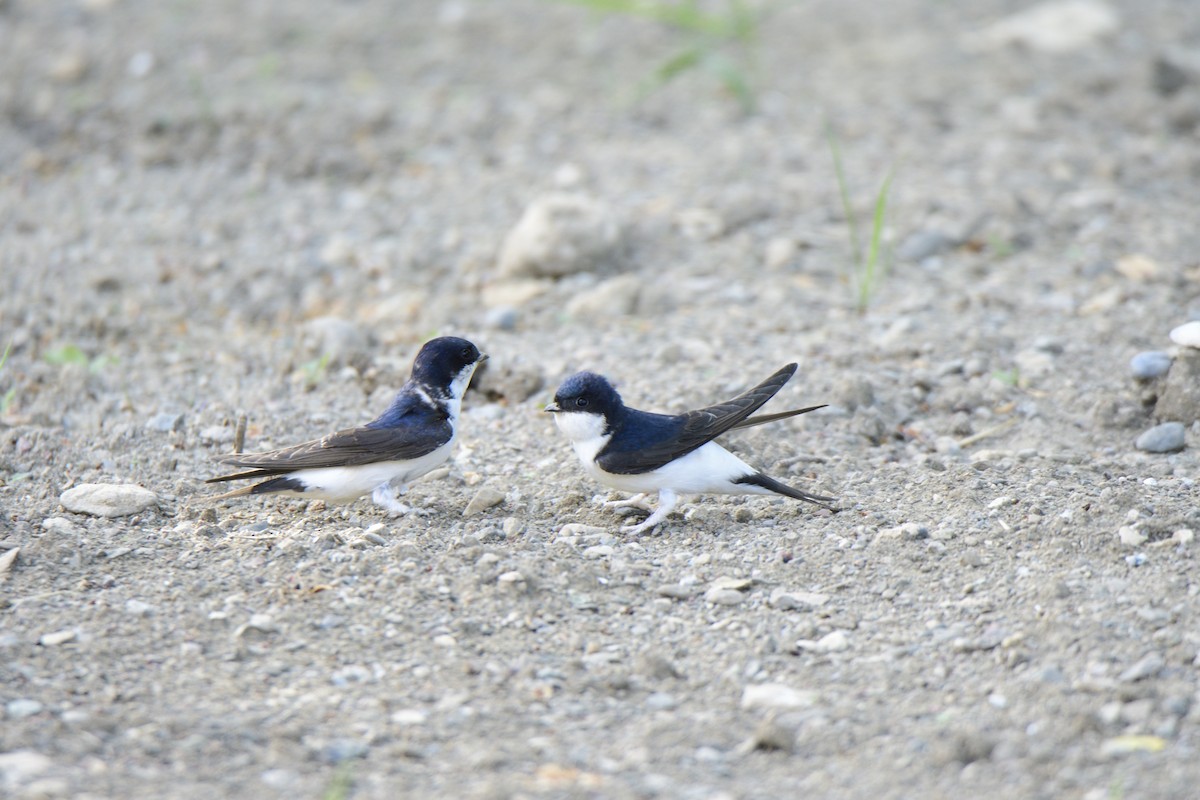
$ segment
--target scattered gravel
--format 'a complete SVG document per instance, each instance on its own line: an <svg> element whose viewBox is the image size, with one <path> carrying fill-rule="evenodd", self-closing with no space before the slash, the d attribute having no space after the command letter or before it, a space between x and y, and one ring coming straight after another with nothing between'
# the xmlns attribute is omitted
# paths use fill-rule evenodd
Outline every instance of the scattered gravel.
<svg viewBox="0 0 1200 800"><path fill-rule="evenodd" d="M288 3L285 15L238 3L84 3L0 3L0 106L2 348L13 345L0 373L0 795L7 797L661 797L1189 797L1197 787L1196 558L1198 454L1185 440L1200 433L1200 348L1165 331L1195 315L1197 134L1194 1L1060 3L774 3L746 42L702 41L704 64L645 94L658 66L696 44L669 24L549 2ZM563 377L580 368L607 373L634 406L672 413L728 398L792 360L801 370L763 412L827 403L825 410L723 436L728 448L781 481L837 497L837 512L769 496L684 498L661 530L631 537L579 462L542 407ZM393 518L372 505L257 496L214 501L210 478L243 429L247 451L284 446L369 420L395 395L422 340L443 332L468 336L492 357L464 401L460 440L452 461L409 487L410 514ZM881 271L864 300L829 146L835 136L860 239L868 239L879 187L890 174ZM74 511L63 490L90 483L122 501ZM1134 442L1163 421L1179 446L1151 455ZM732 95L739 76L754 94L751 114Z"/></svg>

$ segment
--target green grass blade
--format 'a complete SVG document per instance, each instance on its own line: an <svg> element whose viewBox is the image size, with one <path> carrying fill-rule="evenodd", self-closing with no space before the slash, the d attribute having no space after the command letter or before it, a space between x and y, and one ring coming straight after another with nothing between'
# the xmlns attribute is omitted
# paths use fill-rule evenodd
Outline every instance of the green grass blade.
<svg viewBox="0 0 1200 800"><path fill-rule="evenodd" d="M655 71L655 78L659 85L665 84L684 72L697 66L703 58L703 53L699 47L692 47L678 53L659 66Z"/></svg>
<svg viewBox="0 0 1200 800"><path fill-rule="evenodd" d="M886 212L892 176L890 171L883 181L876 199L873 216L871 236L866 259L863 266L859 291L859 309L864 311L877 287L877 282L881 280L886 266L882 251L882 238L886 217Z"/></svg>
<svg viewBox="0 0 1200 800"><path fill-rule="evenodd" d="M730 60L718 55L708 60L710 67L717 76L722 85L738 102L744 112L749 114L754 112L756 104L756 98L743 72Z"/></svg>
<svg viewBox="0 0 1200 800"><path fill-rule="evenodd" d="M861 240L859 236L857 216L853 208L843 167L839 142L831 126L826 124L826 135L832 158L841 201L848 228L853 262L856 266L862 262L862 255Z"/></svg>

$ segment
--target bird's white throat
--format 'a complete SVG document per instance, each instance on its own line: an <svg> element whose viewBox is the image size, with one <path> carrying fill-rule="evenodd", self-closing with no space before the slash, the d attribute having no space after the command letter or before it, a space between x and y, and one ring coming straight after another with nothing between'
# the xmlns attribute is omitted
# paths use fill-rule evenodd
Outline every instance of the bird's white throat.
<svg viewBox="0 0 1200 800"><path fill-rule="evenodd" d="M554 415L556 424L572 443L576 452L586 465L590 464L612 436L606 433L607 424L603 414L583 412L559 412Z"/></svg>

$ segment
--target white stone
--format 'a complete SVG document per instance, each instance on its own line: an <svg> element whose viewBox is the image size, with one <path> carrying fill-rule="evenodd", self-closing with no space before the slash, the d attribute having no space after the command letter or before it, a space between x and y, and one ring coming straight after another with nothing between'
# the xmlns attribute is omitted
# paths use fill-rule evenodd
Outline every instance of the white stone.
<svg viewBox="0 0 1200 800"><path fill-rule="evenodd" d="M1200 348L1200 321L1192 321L1174 328L1170 333L1170 339L1178 345L1195 348Z"/></svg>
<svg viewBox="0 0 1200 800"><path fill-rule="evenodd" d="M1147 537L1142 532L1135 528L1130 526L1122 526L1118 531L1118 538L1122 545L1128 547L1136 547L1144 543Z"/></svg>
<svg viewBox="0 0 1200 800"><path fill-rule="evenodd" d="M1051 0L1010 15L967 37L966 42L967 48L977 50L998 49L1016 45L1047 53L1062 53L1082 49L1117 31L1121 21L1112 6L1098 0Z"/></svg>
<svg viewBox="0 0 1200 800"><path fill-rule="evenodd" d="M812 690L799 690L784 684L772 683L749 685L744 689L740 707L749 710L759 709L766 710L790 710L813 707L819 699L819 693Z"/></svg>
<svg viewBox="0 0 1200 800"><path fill-rule="evenodd" d="M17 750L5 753L0 753L0 789L14 791L19 787L49 770L53 764L50 758L40 753L30 750Z"/></svg>
<svg viewBox="0 0 1200 800"><path fill-rule="evenodd" d="M81 484L63 492L59 499L64 508L72 512L110 518L130 515L143 511L156 505L158 501L157 494L138 485Z"/></svg>

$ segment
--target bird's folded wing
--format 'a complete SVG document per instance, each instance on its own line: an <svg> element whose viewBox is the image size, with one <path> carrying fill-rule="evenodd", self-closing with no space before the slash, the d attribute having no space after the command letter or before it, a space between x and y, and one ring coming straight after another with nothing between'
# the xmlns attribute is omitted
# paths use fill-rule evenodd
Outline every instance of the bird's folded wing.
<svg viewBox="0 0 1200 800"><path fill-rule="evenodd" d="M449 421L438 424L384 428L360 427L336 432L317 440L270 452L223 456L221 462L251 470L251 472L212 478L209 482L286 473L301 469L348 467L384 461L413 459L426 455L449 441L453 432Z"/></svg>
<svg viewBox="0 0 1200 800"><path fill-rule="evenodd" d="M791 362L758 385L728 401L673 417L645 414L644 419L647 436L615 437L598 455L596 460L601 469L613 474L635 474L652 471L698 448L732 428L736 427L778 392L796 371L797 365Z"/></svg>

